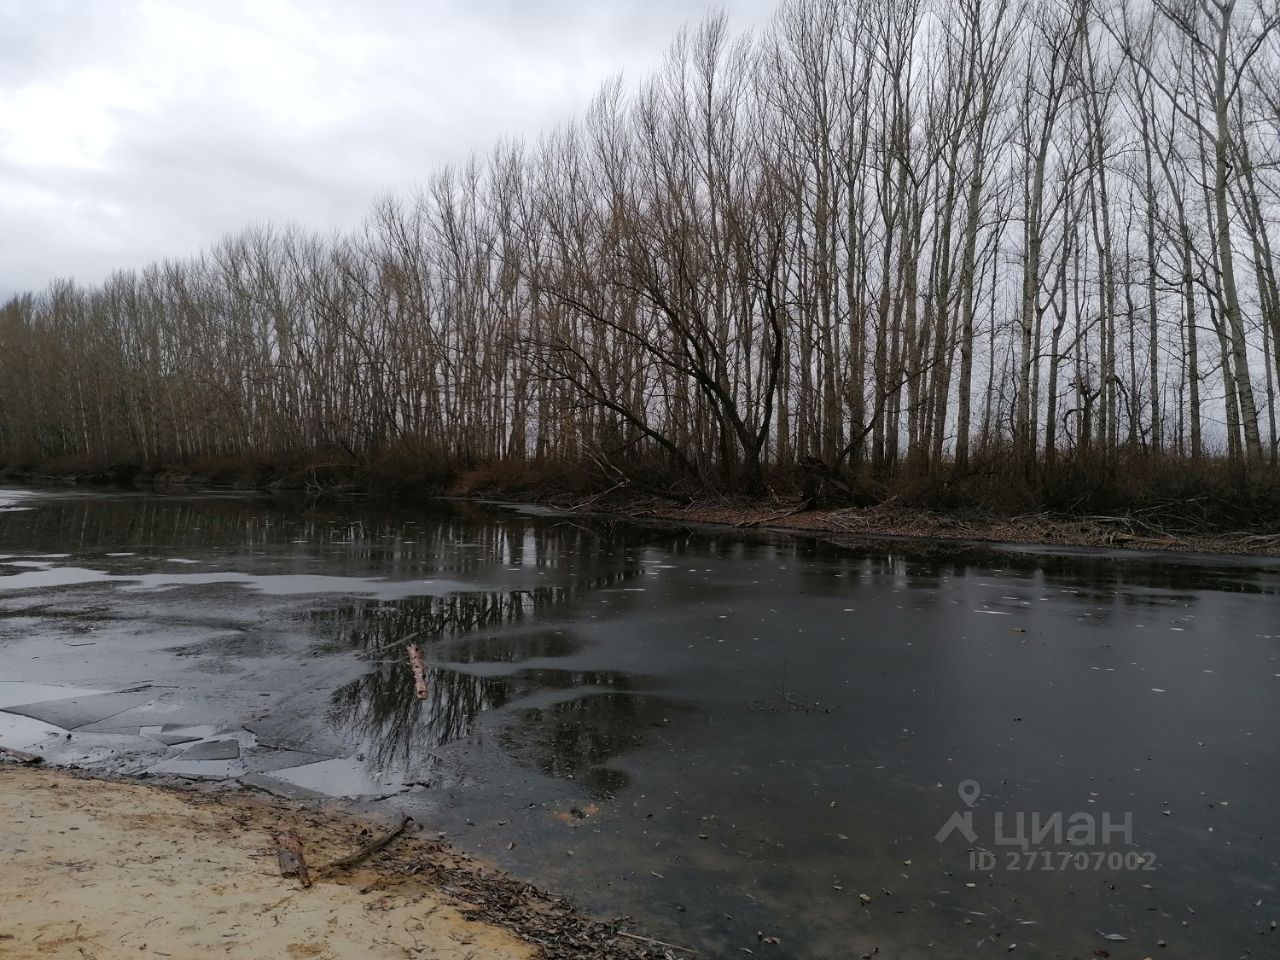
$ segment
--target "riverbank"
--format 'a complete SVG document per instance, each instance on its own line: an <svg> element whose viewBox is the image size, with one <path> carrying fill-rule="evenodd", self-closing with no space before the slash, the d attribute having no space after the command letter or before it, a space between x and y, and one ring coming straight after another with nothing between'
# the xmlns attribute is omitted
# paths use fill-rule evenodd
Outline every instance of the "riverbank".
<svg viewBox="0 0 1280 960"><path fill-rule="evenodd" d="M704 501L683 506L649 498L599 503L589 501L577 504L550 501L553 505L570 510L604 511L614 515L667 522L709 524L744 529L770 529L820 535L839 541L889 539L1039 546L1120 549L1280 558L1280 532L1251 531L1192 532L1167 530L1157 515L1147 514L1065 516L1047 512L1004 516L975 513L946 514L890 502L863 508L814 508L797 499L772 501Z"/></svg>
<svg viewBox="0 0 1280 960"><path fill-rule="evenodd" d="M210 955L255 960L259 958L501 960L660 957L666 953L578 914L564 902L450 849L411 821L388 845L345 869L326 867L390 833L389 825L324 804L301 804L230 789L184 790L132 781L96 779L63 771L0 763L0 848L5 850L6 869L0 872L0 956L14 960L69 957L108 960L156 956L185 960ZM312 885L280 874L278 837L286 830L298 835Z"/></svg>
<svg viewBox="0 0 1280 960"><path fill-rule="evenodd" d="M249 470L234 464L221 472L99 470L0 471L0 483L56 487L126 487L166 493L202 489L229 489L308 498L357 497L400 502L440 497L531 504L563 512L675 523L693 523L743 529L770 529L817 535L840 541L884 539L1078 548L1118 549L1280 558L1280 522L1274 521L1280 490L1264 485L1250 491L1240 487L1228 496L1208 485L1196 495L1122 497L1123 507L1114 502L1079 505L1073 510L998 508L978 499L969 505L937 510L895 495L866 506L818 505L796 494L758 498L701 496L682 501L638 492L626 483L603 489L579 473L477 471L459 476L443 470L363 471L327 469Z"/></svg>

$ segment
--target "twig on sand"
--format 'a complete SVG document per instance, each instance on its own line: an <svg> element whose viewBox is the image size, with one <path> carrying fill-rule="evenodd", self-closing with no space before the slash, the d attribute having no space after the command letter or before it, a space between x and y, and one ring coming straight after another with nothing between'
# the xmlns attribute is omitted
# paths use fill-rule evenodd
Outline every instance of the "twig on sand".
<svg viewBox="0 0 1280 960"><path fill-rule="evenodd" d="M349 869L375 853L385 848L402 833L412 818L403 815L398 825L385 834L375 839L352 853L333 862L325 868L326 872Z"/></svg>

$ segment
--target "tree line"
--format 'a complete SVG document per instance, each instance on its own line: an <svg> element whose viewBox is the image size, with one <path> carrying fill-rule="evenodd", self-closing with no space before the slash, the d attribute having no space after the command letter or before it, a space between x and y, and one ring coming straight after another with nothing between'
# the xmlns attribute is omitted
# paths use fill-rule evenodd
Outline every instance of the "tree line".
<svg viewBox="0 0 1280 960"><path fill-rule="evenodd" d="M326 238L295 228L252 227L199 256L117 273L98 287L63 280L0 307L0 460L19 465L82 459L184 465L206 458L337 458L365 464L394 453L459 468L502 462L594 464L613 477L653 476L668 488L761 492L771 477L807 472L847 483L862 477L959 477L998 465L1032 481L1080 460L1225 458L1251 472L1277 465L1280 290L1271 238L1280 191L1280 7L1262 0L791 0L757 33L734 35L722 15L680 32L656 73L637 85L607 82L584 114L529 143L506 141L484 156L438 170L412 195L381 200L357 230Z"/></svg>

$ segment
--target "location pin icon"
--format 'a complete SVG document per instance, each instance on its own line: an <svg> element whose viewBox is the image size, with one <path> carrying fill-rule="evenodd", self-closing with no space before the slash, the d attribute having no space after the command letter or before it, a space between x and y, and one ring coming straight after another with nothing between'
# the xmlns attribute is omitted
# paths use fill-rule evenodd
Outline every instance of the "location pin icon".
<svg viewBox="0 0 1280 960"><path fill-rule="evenodd" d="M980 795L981 791L980 785L976 780L968 779L963 781L959 784L958 791L960 798L965 805L971 807L976 801Z"/></svg>

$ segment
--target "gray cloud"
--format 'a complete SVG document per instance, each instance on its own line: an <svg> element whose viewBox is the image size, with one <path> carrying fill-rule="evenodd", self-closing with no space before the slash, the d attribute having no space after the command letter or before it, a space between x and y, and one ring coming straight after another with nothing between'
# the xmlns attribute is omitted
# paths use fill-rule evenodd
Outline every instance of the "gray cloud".
<svg viewBox="0 0 1280 960"><path fill-rule="evenodd" d="M266 219L328 230L356 225L378 195L409 190L436 168L511 135L530 137L581 110L601 81L618 72L636 80L657 65L677 28L721 6L709 0L524 0L366 0L358 4L328 0L139 0L98 4L72 0L10 0L0 7L0 295L42 286L58 275L94 283L114 270L196 252L227 232ZM736 28L749 29L766 20L775 0L732 0L723 5Z"/></svg>

